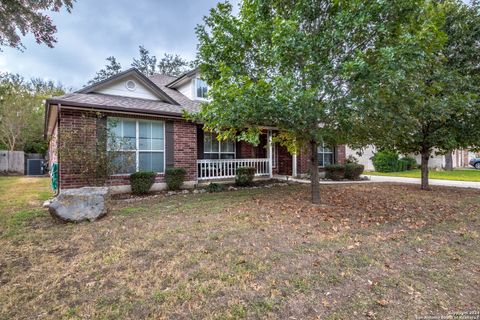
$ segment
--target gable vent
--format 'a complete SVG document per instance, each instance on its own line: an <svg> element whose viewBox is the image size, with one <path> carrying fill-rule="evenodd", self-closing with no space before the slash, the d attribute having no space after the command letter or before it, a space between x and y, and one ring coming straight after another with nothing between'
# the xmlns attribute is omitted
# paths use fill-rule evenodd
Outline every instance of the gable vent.
<svg viewBox="0 0 480 320"><path fill-rule="evenodd" d="M136 89L136 85L135 81L131 80L127 80L125 83L126 88L131 91L134 91Z"/></svg>

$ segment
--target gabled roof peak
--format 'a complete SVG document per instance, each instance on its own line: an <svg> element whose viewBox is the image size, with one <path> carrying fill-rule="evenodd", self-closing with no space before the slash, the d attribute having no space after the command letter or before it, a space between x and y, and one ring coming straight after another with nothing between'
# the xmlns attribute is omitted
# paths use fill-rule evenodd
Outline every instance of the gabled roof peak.
<svg viewBox="0 0 480 320"><path fill-rule="evenodd" d="M102 88L111 83L131 76L135 77L135 78L149 89L162 100L175 105L179 105L180 104L167 94L151 80L143 74L136 68L130 68L106 79L100 81L91 85L85 87L76 93L90 93L94 92L99 89Z"/></svg>

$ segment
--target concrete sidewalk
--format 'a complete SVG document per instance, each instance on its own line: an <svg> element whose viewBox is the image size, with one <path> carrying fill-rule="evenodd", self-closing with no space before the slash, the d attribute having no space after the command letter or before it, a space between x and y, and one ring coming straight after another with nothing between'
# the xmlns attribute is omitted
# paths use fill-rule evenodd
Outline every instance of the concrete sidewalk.
<svg viewBox="0 0 480 320"><path fill-rule="evenodd" d="M459 181L447 180L429 179L430 185L454 187L471 188L480 189L480 182L473 182ZM407 178L403 177L383 176L374 176L366 174L365 176L369 178L371 182L388 182L399 183L418 184L422 183L420 178Z"/></svg>
<svg viewBox="0 0 480 320"><path fill-rule="evenodd" d="M367 177L371 180L352 181L340 181L320 180L320 184L354 184L377 183L383 182L388 183L398 183L417 184L421 184L421 178L407 178L403 177L383 176L374 176L366 174L362 175ZM429 179L430 185L435 186L459 187L464 188L469 188L480 189L480 182L473 182L459 181L447 180ZM311 180L304 179L288 178L276 176L277 179L291 181L301 183L309 184Z"/></svg>

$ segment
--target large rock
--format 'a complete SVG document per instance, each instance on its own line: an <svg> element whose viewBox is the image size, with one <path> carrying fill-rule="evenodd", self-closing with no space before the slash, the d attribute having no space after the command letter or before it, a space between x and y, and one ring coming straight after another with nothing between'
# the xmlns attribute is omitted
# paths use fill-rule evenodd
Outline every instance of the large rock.
<svg viewBox="0 0 480 320"><path fill-rule="evenodd" d="M83 187L83 188L63 190L57 197L53 199L49 205L49 211L51 215L64 221L77 222L86 220L93 221L105 215L108 209L109 191L108 187Z"/></svg>

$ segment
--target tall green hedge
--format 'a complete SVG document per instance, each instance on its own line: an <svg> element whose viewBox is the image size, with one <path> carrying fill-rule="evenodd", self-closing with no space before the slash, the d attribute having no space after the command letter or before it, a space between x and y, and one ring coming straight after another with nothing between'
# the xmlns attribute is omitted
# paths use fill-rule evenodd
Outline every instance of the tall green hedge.
<svg viewBox="0 0 480 320"><path fill-rule="evenodd" d="M399 157L397 153L389 151L379 151L372 157L372 161L376 172L394 172L398 171L400 165L399 164Z"/></svg>

